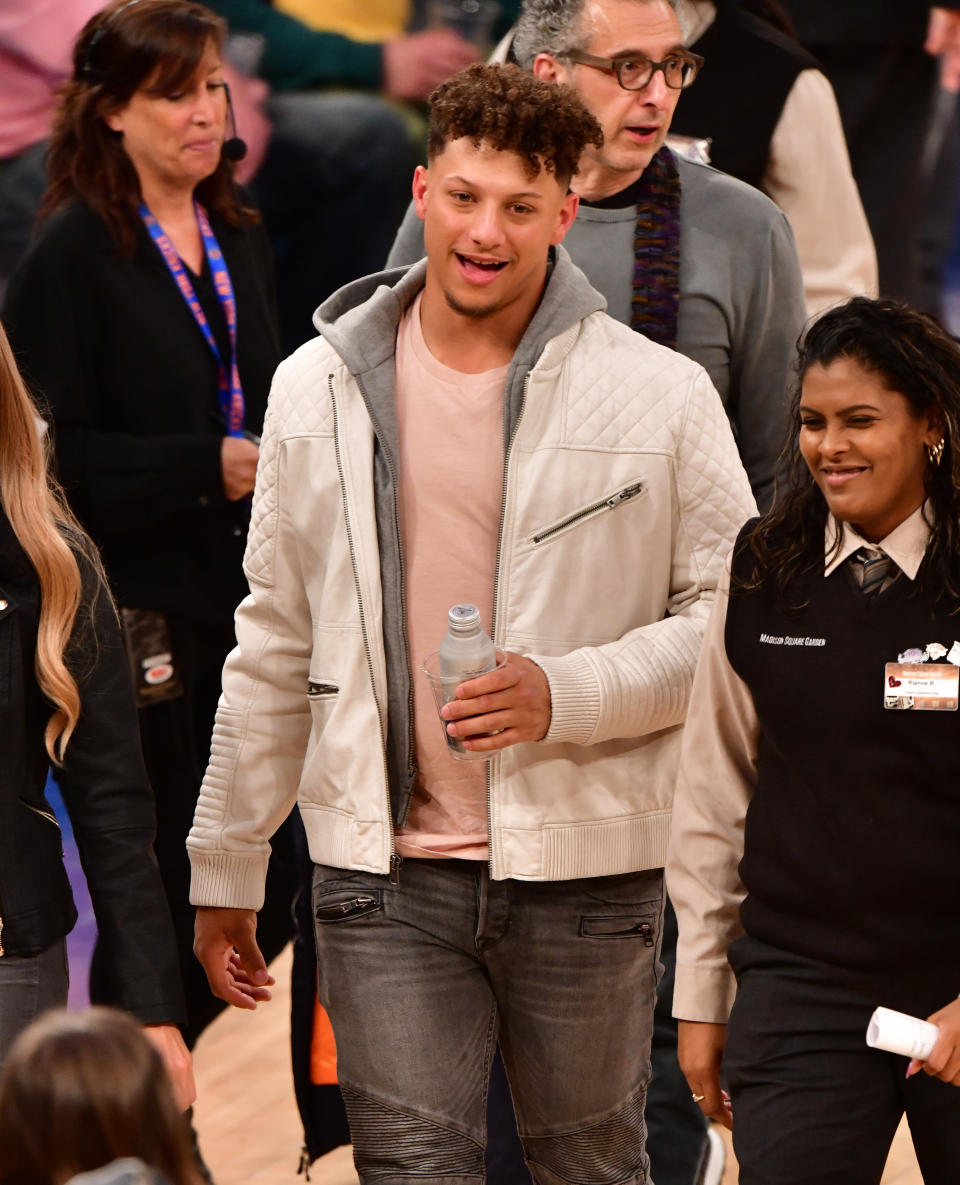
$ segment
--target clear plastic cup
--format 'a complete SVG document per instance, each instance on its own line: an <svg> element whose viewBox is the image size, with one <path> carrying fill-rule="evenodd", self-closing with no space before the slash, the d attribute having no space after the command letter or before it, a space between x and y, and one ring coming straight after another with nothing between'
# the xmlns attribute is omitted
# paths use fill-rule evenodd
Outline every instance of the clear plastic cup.
<svg viewBox="0 0 960 1185"><path fill-rule="evenodd" d="M447 722L439 714L445 705L456 698L456 688L466 681L463 676L449 676L442 673L438 651L434 651L424 661L422 670L429 681L437 711L440 725L450 755L459 760L470 761L488 761L493 754L467 750L459 739L450 736L447 730ZM506 655L501 655L494 669L500 669L507 661ZM478 736L492 734L478 734Z"/></svg>

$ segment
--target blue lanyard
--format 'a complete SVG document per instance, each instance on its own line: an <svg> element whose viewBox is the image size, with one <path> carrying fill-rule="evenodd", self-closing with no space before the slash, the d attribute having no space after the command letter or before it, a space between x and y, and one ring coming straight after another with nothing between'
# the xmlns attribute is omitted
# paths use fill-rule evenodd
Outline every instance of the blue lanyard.
<svg viewBox="0 0 960 1185"><path fill-rule="evenodd" d="M244 431L245 404L237 363L237 315L232 283L223 255L203 208L195 200L194 207L206 258L209 264L217 296L225 315L231 346L231 367L227 370L212 331L182 262L171 241L145 203L140 204L139 213L152 239L156 245L216 360L218 371L218 391L220 408L227 427L227 435L241 437Z"/></svg>

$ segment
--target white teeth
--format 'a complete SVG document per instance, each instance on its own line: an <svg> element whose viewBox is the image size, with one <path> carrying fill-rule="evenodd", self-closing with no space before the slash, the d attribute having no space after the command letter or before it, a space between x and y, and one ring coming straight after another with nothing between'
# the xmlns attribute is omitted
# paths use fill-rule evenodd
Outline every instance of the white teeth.
<svg viewBox="0 0 960 1185"><path fill-rule="evenodd" d="M493 260L483 260L464 255L461 255L460 258L474 266L490 270L495 270L504 266L505 261Z"/></svg>

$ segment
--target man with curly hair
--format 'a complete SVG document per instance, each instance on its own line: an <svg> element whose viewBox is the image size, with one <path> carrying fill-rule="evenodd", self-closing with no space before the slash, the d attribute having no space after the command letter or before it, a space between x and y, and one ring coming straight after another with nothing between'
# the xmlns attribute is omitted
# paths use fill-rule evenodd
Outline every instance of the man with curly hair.
<svg viewBox="0 0 960 1185"><path fill-rule="evenodd" d="M426 261L353 283L322 304L315 321L322 334L281 365L270 399L245 567L252 591L237 612L238 646L227 663L211 758L190 840L198 950L216 994L243 1008L265 998L268 976L254 938L270 835L298 798L315 867L313 891L321 998L334 1026L342 1088L361 1182L455 1185L484 1181L484 1102L496 1042L503 1048L527 1158L538 1184L648 1181L643 1122L672 787L679 737L702 631L727 549L753 504L721 403L702 368L618 324L560 244L578 209L568 183L586 144L600 143L600 129L575 95L518 69L473 65L433 93L428 165L415 173L414 200L425 229ZM476 604L502 655L497 669L462 682L439 722L421 664L443 637L450 605ZM448 736L474 760L452 759Z"/></svg>

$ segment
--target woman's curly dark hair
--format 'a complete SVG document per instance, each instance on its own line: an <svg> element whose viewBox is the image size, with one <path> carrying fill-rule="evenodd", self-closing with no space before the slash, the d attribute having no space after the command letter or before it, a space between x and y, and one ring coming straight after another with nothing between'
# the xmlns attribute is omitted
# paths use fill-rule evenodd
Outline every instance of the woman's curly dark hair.
<svg viewBox="0 0 960 1185"><path fill-rule="evenodd" d="M442 83L430 96L430 120L428 154L431 159L441 153L448 142L465 137L477 144L486 143L498 151L514 151L526 161L532 177L544 169L565 187L578 168L579 159L587 143L600 147L604 139L599 125L572 88L540 80L515 65L488 65L475 63Z"/></svg>
<svg viewBox="0 0 960 1185"><path fill-rule="evenodd" d="M933 318L895 301L858 297L825 313L813 324L799 345L797 378L791 402L787 440L781 453L774 504L742 541L753 552L754 564L747 588L769 588L783 603L789 602L795 579L822 566L827 505L799 449L800 409L803 379L812 365L827 367L839 359L849 359L877 377L887 389L903 394L915 416L928 415L942 427L945 442L940 464L926 466L925 483L931 520L931 541L917 583L935 594L945 594L960 607L960 449L953 446L960 438L960 346Z"/></svg>

